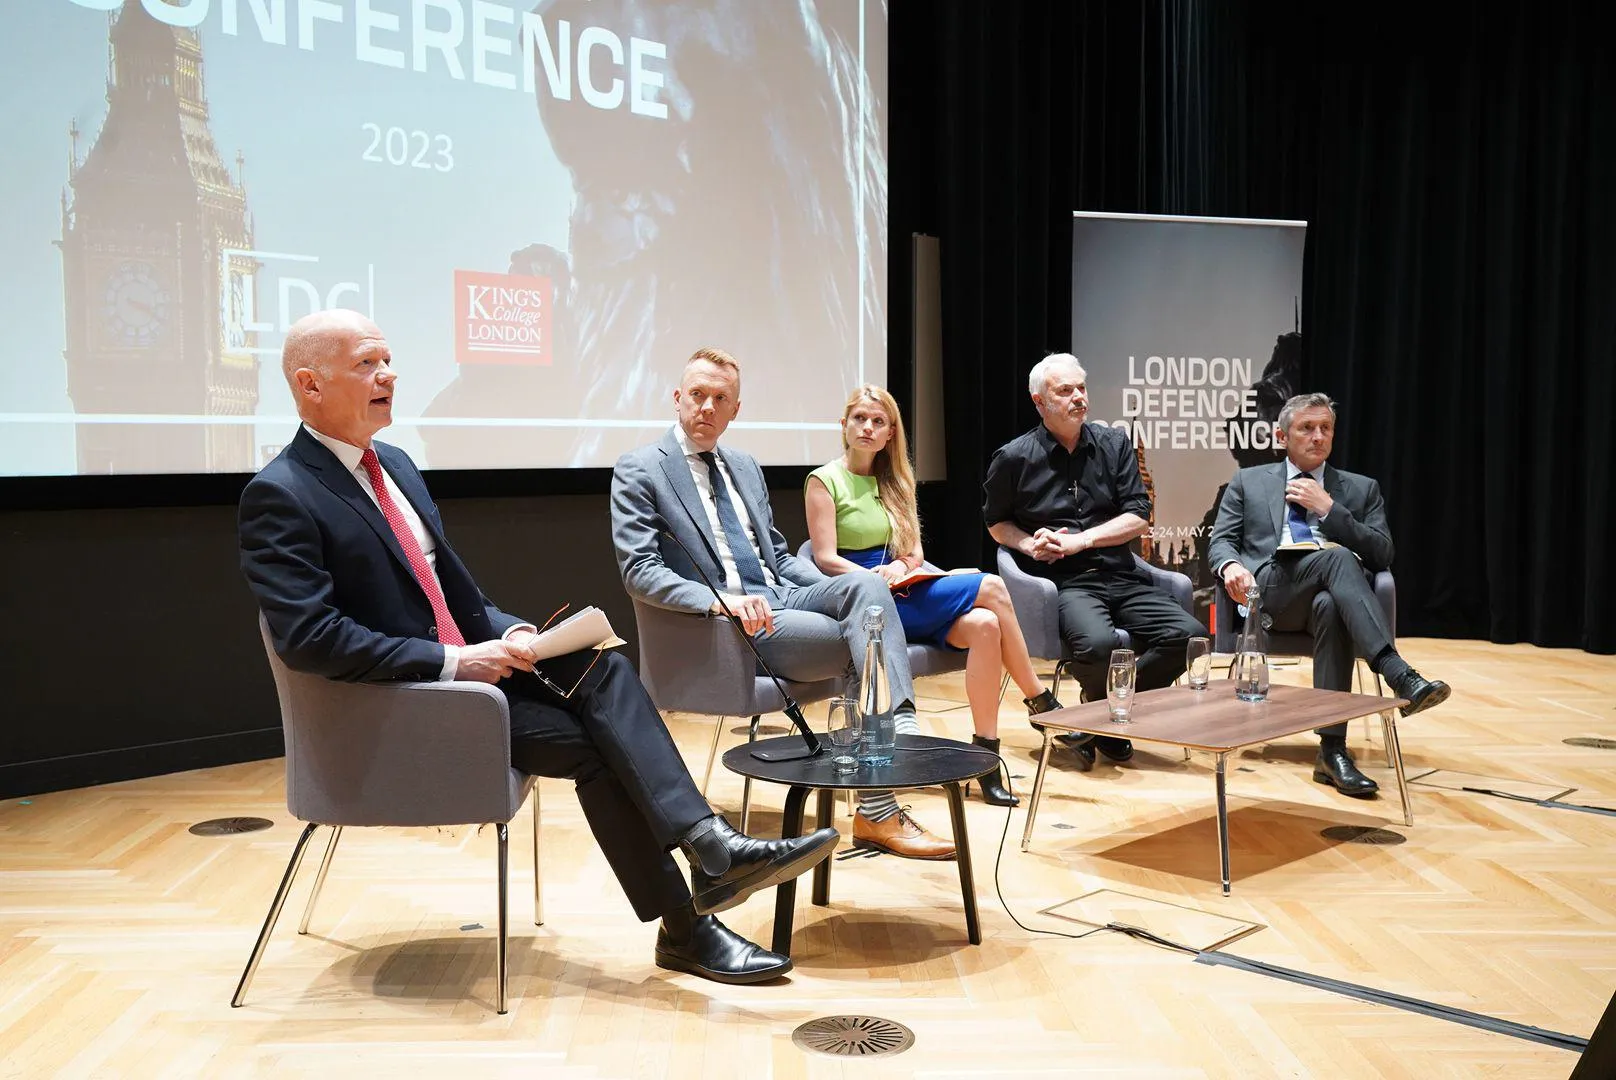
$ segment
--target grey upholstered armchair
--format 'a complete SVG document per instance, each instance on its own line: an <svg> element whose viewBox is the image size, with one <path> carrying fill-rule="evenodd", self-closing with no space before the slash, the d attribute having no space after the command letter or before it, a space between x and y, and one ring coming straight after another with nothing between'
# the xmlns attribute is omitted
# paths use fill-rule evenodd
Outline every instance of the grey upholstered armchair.
<svg viewBox="0 0 1616 1080"><path fill-rule="evenodd" d="M290 670L275 653L262 617L260 627L279 699L286 745L286 798L290 813L305 823L231 1003L241 1006L314 831L323 824L333 829L298 931L305 934L343 829L349 826L436 826L496 823L498 844L497 1011L507 1012L507 960L508 824L533 794L534 923L543 925L539 864L540 805L534 779L510 767L508 708L504 696L492 685L470 682L370 684L345 683Z"/></svg>
<svg viewBox="0 0 1616 1080"><path fill-rule="evenodd" d="M639 647L639 677L658 710L686 712L715 717L715 728L701 788L706 794L726 717L750 717L749 741L755 739L762 715L782 711L786 702L773 682L759 670L756 661L726 617L671 611L633 599ZM788 692L800 705L833 697L844 689L839 680L800 683L783 680ZM748 830L751 779L744 780L740 830Z"/></svg>

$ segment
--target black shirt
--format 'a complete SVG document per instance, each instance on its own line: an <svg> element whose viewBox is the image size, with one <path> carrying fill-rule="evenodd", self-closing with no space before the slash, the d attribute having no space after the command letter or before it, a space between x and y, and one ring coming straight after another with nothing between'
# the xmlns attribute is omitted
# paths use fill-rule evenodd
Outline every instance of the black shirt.
<svg viewBox="0 0 1616 1080"><path fill-rule="evenodd" d="M999 449L990 461L984 482L984 520L989 526L1008 520L1030 534L1043 527L1082 531L1130 512L1148 521L1152 506L1139 472L1131 437L1126 431L1095 422L1084 423L1075 449L1070 455L1043 423ZM1017 563L1030 573L1057 578L1087 571L1132 571L1135 565L1129 545L1097 547L1046 565L1016 552Z"/></svg>

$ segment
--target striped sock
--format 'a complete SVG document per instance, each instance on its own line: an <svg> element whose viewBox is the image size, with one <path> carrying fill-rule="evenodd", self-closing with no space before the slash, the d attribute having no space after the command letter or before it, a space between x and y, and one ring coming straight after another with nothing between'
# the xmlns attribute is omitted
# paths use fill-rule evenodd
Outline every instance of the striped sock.
<svg viewBox="0 0 1616 1080"><path fill-rule="evenodd" d="M886 820L897 813L899 808L893 792L889 791L866 791L860 793L858 799L859 804L858 812L870 822L875 823ZM895 712L895 734L919 734L919 726L914 713L909 711Z"/></svg>
<svg viewBox="0 0 1616 1080"><path fill-rule="evenodd" d="M877 823L885 820L898 813L899 807L892 791L868 791L860 792L858 798L858 812L870 822Z"/></svg>

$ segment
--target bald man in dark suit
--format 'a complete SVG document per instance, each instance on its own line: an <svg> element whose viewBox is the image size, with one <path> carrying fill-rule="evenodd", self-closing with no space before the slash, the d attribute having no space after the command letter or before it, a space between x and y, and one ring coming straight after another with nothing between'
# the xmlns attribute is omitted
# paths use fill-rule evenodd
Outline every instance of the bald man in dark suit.
<svg viewBox="0 0 1616 1080"><path fill-rule="evenodd" d="M631 666L618 653L587 651L542 661L536 674L535 627L489 602L446 540L441 519L418 470L403 451L373 439L391 420L396 380L386 339L374 323L353 311L327 311L294 324L286 338L282 366L304 424L285 450L250 481L241 498L239 524L242 567L269 627L275 651L291 669L345 681L464 680L495 684L510 704L512 764L531 774L573 779L590 828L641 921L661 919L655 954L657 965L727 983L755 983L789 972L791 959L763 949L729 930L715 916L757 891L790 879L829 856L838 838L833 828L799 839L760 842L735 831L704 800ZM669 854L680 847L690 863L690 888Z"/></svg>

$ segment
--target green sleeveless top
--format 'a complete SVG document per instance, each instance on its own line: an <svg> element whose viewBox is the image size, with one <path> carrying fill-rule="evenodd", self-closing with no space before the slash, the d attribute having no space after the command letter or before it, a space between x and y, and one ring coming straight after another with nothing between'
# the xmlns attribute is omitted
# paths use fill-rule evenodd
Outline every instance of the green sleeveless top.
<svg viewBox="0 0 1616 1080"><path fill-rule="evenodd" d="M860 550L886 546L890 540L892 525L886 510L877 498L878 482L874 476L862 476L851 473L841 461L837 460L820 467L810 474L810 479L816 478L822 482L833 499L836 511L836 538L838 550Z"/></svg>

